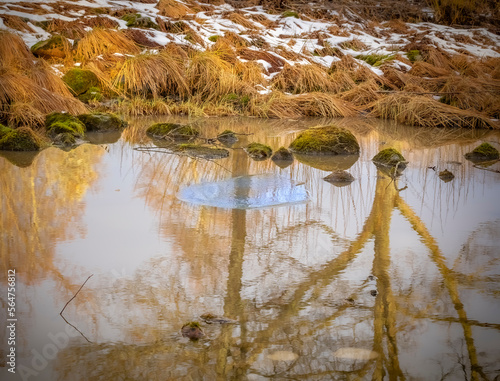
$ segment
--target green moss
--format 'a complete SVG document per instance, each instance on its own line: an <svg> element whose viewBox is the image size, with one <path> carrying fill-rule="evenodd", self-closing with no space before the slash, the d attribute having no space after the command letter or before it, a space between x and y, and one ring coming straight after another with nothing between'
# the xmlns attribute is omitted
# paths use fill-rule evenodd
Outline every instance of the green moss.
<svg viewBox="0 0 500 381"><path fill-rule="evenodd" d="M210 40L208 41L215 42L221 37L217 35L213 35L208 38Z"/></svg>
<svg viewBox="0 0 500 381"><path fill-rule="evenodd" d="M78 96L78 99L85 103L89 103L91 101L101 101L103 97L103 96L99 87L90 87L86 92Z"/></svg>
<svg viewBox="0 0 500 381"><path fill-rule="evenodd" d="M384 54L370 54L368 55L358 55L354 58L360 59L375 67L379 66L385 62L388 61L393 60L395 56L394 54L390 55L391 54L382 55Z"/></svg>
<svg viewBox="0 0 500 381"><path fill-rule="evenodd" d="M184 125L172 123L156 123L151 126L146 130L147 134L151 135L155 137L165 137L167 136L178 139L186 139L193 138L199 135L199 131L190 125Z"/></svg>
<svg viewBox="0 0 500 381"><path fill-rule="evenodd" d="M37 151L41 149L44 143L30 128L24 127L16 129L11 129L3 134L0 139L0 150L11 151Z"/></svg>
<svg viewBox="0 0 500 381"><path fill-rule="evenodd" d="M485 142L478 146L472 151L466 154L465 153L465 158L469 160L475 162L496 160L500 158L500 155L498 150L490 144Z"/></svg>
<svg viewBox="0 0 500 381"><path fill-rule="evenodd" d="M292 17L299 18L299 14L298 13L294 11L289 10L287 11L286 11L282 13L282 17L286 18L287 17Z"/></svg>
<svg viewBox="0 0 500 381"><path fill-rule="evenodd" d="M417 61L422 60L422 57L419 50L410 50L410 51L406 53L407 58L412 62L416 62Z"/></svg>
<svg viewBox="0 0 500 381"><path fill-rule="evenodd" d="M375 164L378 164L387 167L397 167L402 169L406 167L407 162L401 153L397 150L393 148L388 148L382 150L373 157L372 160Z"/></svg>
<svg viewBox="0 0 500 381"><path fill-rule="evenodd" d="M8 127L1 124L0 125L0 138L2 137L9 132L13 130L12 129Z"/></svg>
<svg viewBox="0 0 500 381"><path fill-rule="evenodd" d="M82 122L85 126L87 131L114 131L119 130L126 127L127 123L116 115L112 113L94 112L95 113L83 114L77 116L78 120Z"/></svg>
<svg viewBox="0 0 500 381"><path fill-rule="evenodd" d="M71 68L62 78L66 84L73 92L76 95L80 95L85 93L92 88L99 88L99 81L96 75L92 71L76 68Z"/></svg>
<svg viewBox="0 0 500 381"><path fill-rule="evenodd" d="M52 136L62 133L70 133L76 136L83 136L86 129L84 124L78 119L74 116L70 114L64 113L51 113L46 116L45 125L48 134Z"/></svg>
<svg viewBox="0 0 500 381"><path fill-rule="evenodd" d="M127 27L145 28L149 28L158 29L158 25L154 22L149 17L145 16L144 17L137 13L131 13L123 16L122 15L122 20L126 21L127 23Z"/></svg>
<svg viewBox="0 0 500 381"><path fill-rule="evenodd" d="M256 142L253 142L246 146L245 150L250 157L255 160L264 160L268 158L272 155L272 150L270 146Z"/></svg>
<svg viewBox="0 0 500 381"><path fill-rule="evenodd" d="M289 148L293 152L308 154L347 155L351 154L356 156L360 151L360 147L354 135L349 130L332 125L329 126L316 128L312 128L301 133L291 144Z"/></svg>

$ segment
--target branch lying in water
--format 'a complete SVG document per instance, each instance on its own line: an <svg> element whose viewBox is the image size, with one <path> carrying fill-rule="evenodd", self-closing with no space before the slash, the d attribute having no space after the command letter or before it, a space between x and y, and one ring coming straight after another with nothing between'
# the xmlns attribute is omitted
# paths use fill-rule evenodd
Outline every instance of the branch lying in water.
<svg viewBox="0 0 500 381"><path fill-rule="evenodd" d="M64 306L60 313L60 315L66 323L72 327L77 331L85 338L87 342L92 343L80 330L66 320L67 319L63 316L63 312L67 306L78 294L87 282L93 275L92 273L85 281L78 290L75 294Z"/></svg>
<svg viewBox="0 0 500 381"><path fill-rule="evenodd" d="M214 160L204 157L200 157L186 153L182 152L177 152L171 151L167 149L162 149L159 147L151 147L144 146L140 147L136 147L133 149L142 152L146 152L161 153L174 155L181 156L185 156L197 161L201 160L200 159L211 162L222 168L232 174L232 171L230 170L218 163Z"/></svg>

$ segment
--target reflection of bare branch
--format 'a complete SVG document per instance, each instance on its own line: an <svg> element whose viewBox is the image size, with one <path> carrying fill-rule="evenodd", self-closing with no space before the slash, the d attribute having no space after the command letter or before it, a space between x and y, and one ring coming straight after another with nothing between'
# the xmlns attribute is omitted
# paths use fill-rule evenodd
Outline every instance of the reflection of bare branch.
<svg viewBox="0 0 500 381"><path fill-rule="evenodd" d="M94 274L91 274L80 287L76 293L74 295L64 306L60 313L60 315L66 323L72 327L80 333L87 341L87 342L91 343L91 341L77 328L66 320L67 319L63 316L63 312L67 306L78 294L87 282L93 275Z"/></svg>

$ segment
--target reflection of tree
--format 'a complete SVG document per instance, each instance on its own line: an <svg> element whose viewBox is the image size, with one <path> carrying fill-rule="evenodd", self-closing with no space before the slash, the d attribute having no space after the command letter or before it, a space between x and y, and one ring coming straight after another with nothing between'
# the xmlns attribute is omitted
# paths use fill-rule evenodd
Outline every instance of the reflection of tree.
<svg viewBox="0 0 500 381"><path fill-rule="evenodd" d="M100 146L84 145L68 152L53 148L46 149L39 154L31 165L25 168L19 168L0 157L0 187L1 201L0 229L2 236L0 240L1 268L2 273L6 273L8 268L17 268L21 279L28 284L36 283L50 274L60 281L64 279L53 264L55 243L71 239L78 235L85 235L85 230L79 222L84 210L82 199L89 187L96 179L95 164L100 160L103 150Z"/></svg>
<svg viewBox="0 0 500 381"><path fill-rule="evenodd" d="M287 379L410 379L401 354L413 343L400 338L410 337L416 321L427 319L435 312L433 303L439 298L432 295L424 297L426 306L417 312L412 311L412 288L419 286L418 281L411 282L407 295L396 292L397 282L391 270L396 258L390 249L390 229L396 213L401 213L426 248L443 282L445 291L435 282L427 286L449 296L459 319L443 319L448 322L459 322L466 346L468 363L461 360L475 380L486 376L479 363L470 327L482 325L469 319L461 302L454 273L447 267L436 241L416 214L400 197L390 179L378 176L374 187L367 189L374 202L366 202L369 214L362 218L358 235L353 239L340 241L334 229L328 228L312 205L299 212L291 208L286 212L271 210L266 213L266 229L262 228L264 216L260 211L226 211L190 208L174 199L180 183L220 179L230 176L210 163L194 162L186 158L167 158L153 154L144 161L137 186L138 192L151 208L162 213L160 228L162 236L173 241L174 253L165 258L152 260L121 288L110 291L126 304L127 315L115 316L112 301L98 312L123 332L122 342L116 344L74 345L62 351L59 358L62 379L71 373L77 379L127 378L132 379L243 379L250 374ZM218 313L238 320L240 324L205 327L208 339L192 344L180 338L178 331L182 323L212 308ZM293 257L294 246L299 240L313 241L320 233L331 238L330 256L321 264L309 265ZM365 283L351 285L342 277L362 258L369 258L369 266L376 277L376 298L364 299ZM269 162L248 162L242 151L235 151L232 172L237 175L247 171L253 174L277 169ZM373 350L379 354L376 360L347 362L334 357L335 349L352 346ZM250 284L245 273L251 261L265 261L267 274L258 273ZM300 356L290 361L274 362L268 356L277 350L292 352ZM296 178L299 173L309 180L316 180L308 168L292 166L287 174ZM277 277L288 272L298 276L293 279L279 280L266 290L266 274ZM249 287L259 288L260 300L252 299ZM224 295L211 304L205 300L213 294ZM275 226L287 226L276 233L270 233ZM347 295L355 300L354 304L345 303ZM279 138L274 144L279 144L289 138ZM283 224L274 223L281 219L288 222Z"/></svg>

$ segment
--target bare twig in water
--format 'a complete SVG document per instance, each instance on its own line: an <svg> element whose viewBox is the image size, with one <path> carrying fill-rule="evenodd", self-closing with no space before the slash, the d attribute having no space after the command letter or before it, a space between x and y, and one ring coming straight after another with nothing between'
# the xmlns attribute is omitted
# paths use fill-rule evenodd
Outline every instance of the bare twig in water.
<svg viewBox="0 0 500 381"><path fill-rule="evenodd" d="M78 290L75 294L64 306L60 313L60 315L66 323L72 327L77 331L85 338L87 342L92 343L80 330L66 320L67 319L63 316L63 312L67 306L78 294L87 282L93 275L92 273L85 281Z"/></svg>
<svg viewBox="0 0 500 381"><path fill-rule="evenodd" d="M500 171L498 170L488 168L479 166L477 165L473 165L474 168L476 168L492 172L496 173L500 173Z"/></svg>
<svg viewBox="0 0 500 381"><path fill-rule="evenodd" d="M200 159L203 160L211 162L216 165L222 168L232 174L232 171L230 170L218 163L214 160L207 158L203 157L199 157L185 153L183 153L172 151L167 150L169 149L164 149L164 150L159 147L151 147L144 146L140 147L136 147L133 149L142 152L148 152L161 153L173 155L182 156L188 157L196 161L200 161Z"/></svg>

